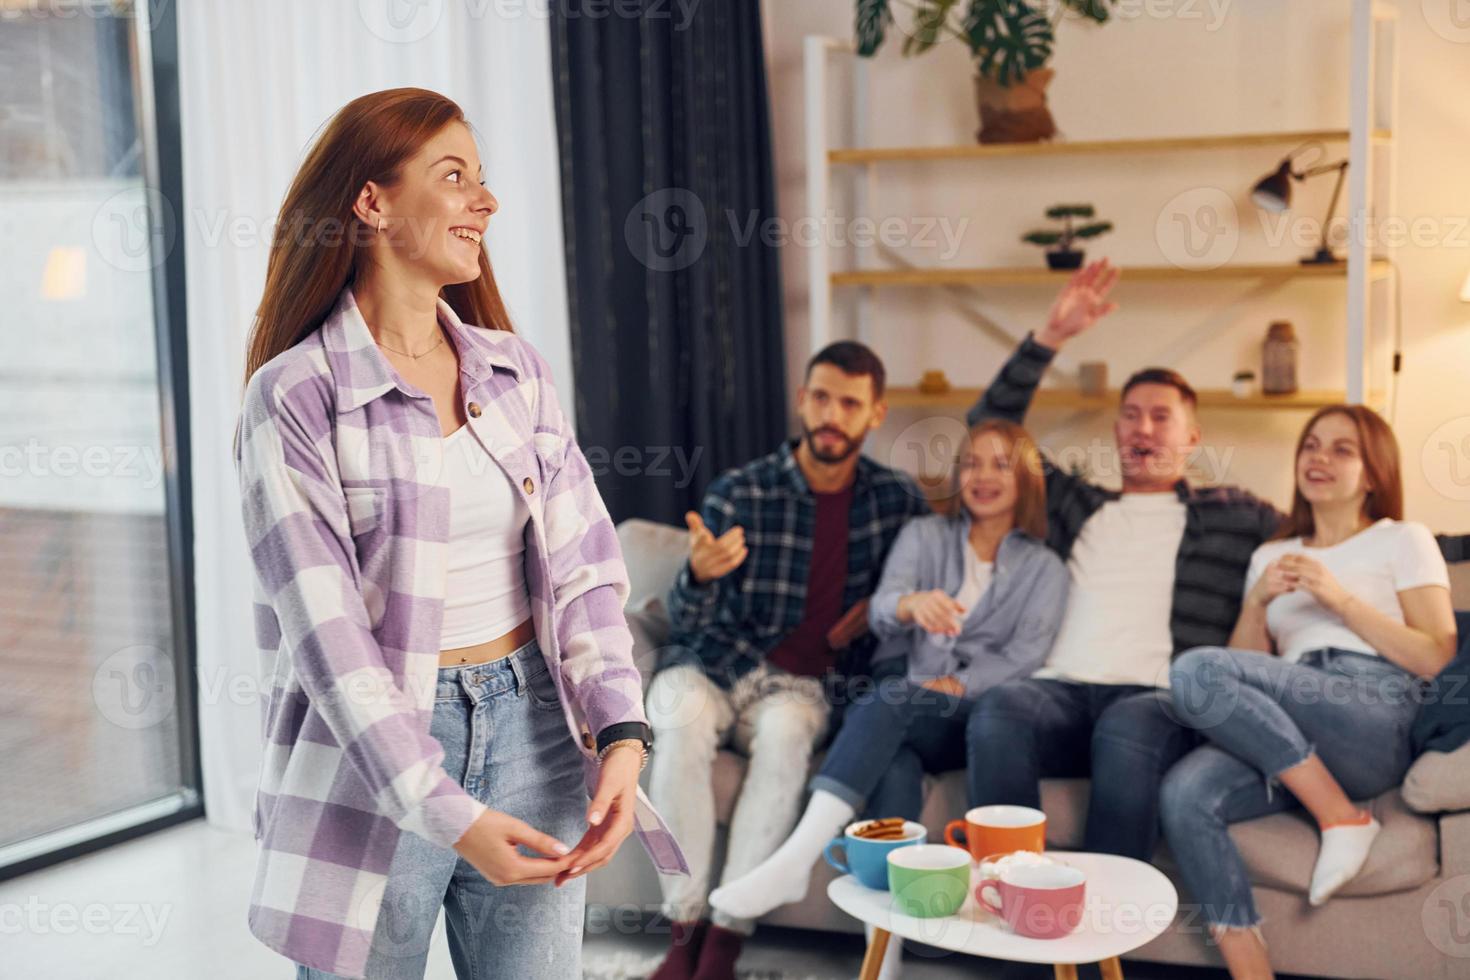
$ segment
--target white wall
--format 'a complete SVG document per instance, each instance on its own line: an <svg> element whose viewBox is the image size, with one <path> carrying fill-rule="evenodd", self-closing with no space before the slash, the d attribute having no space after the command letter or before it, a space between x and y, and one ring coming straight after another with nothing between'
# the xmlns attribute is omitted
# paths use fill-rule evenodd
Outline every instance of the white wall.
<svg viewBox="0 0 1470 980"><path fill-rule="evenodd" d="M1349 4L1287 0L1123 0L1117 20L1103 27L1068 21L1060 29L1050 104L1064 138L1093 139L1346 128ZM1470 134L1470 25L1461 30L1451 16L1454 0L1402 0L1397 212L1437 243L1404 245L1392 253L1402 270L1405 364L1394 422L1403 444L1409 516L1446 531L1470 527L1470 414L1462 380L1470 353L1470 306L1458 302L1459 285L1470 271L1470 181L1463 165ZM1089 249L1122 264L1164 265L1188 259L1171 215L1211 204L1231 225L1221 245L1235 262L1290 262L1311 249L1276 240L1249 200L1249 189L1289 148L879 165L868 215L906 215L947 222L957 245L915 243L900 251L916 265L1023 265L1042 262L1039 250L1018 241L1051 203L1091 201L1118 229ZM1303 388L1342 388L1344 291L1340 282L1295 282L1273 287L1251 282L1122 285L1122 312L1065 351L1056 372L1073 371L1080 360L1107 360L1112 385L1148 363L1176 367L1201 388L1224 388L1238 368L1259 369L1259 346L1270 320L1292 319L1302 340ZM858 331L842 289L834 307L838 335L851 331L880 351L895 384L912 385L926 369L942 368L955 385L984 385L1009 350L1009 343L976 328L977 313L1017 336L1041 323L1052 296L1050 287L1008 287L989 291L877 290L869 328ZM952 43L917 59L901 58L897 33L870 64L869 142L874 145L947 144L973 141L977 120L967 54ZM807 0L764 6L780 208L784 220L807 216L801 41L808 33L850 37L853 0ZM1290 448L1305 413L1208 412L1200 476L1243 484L1283 505L1290 499ZM1110 417L1034 414L1032 428L1052 451L1086 451L1110 474ZM789 360L793 387L809 352L805 247L783 249ZM938 454L930 436L955 424L898 410L870 444L873 455L913 468L915 434L925 456ZM1332 177L1298 186L1295 214L1315 223L1326 208ZM838 56L828 114L840 121L847 108ZM851 267L857 257L838 254L836 267ZM834 122L833 142L848 140ZM839 194L839 214L853 214Z"/></svg>

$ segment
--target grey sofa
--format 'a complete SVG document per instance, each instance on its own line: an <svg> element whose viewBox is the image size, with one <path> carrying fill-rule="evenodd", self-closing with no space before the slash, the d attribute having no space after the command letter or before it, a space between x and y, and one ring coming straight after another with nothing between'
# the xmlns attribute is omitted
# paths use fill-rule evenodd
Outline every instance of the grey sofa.
<svg viewBox="0 0 1470 980"><path fill-rule="evenodd" d="M1282 813L1236 826L1232 832L1251 869L1273 961L1279 971L1305 975L1416 980L1470 979L1470 810L1427 817L1410 811L1396 789L1370 803L1385 829L1364 871L1336 898L1321 909L1309 908L1305 895L1317 848L1317 832L1304 816ZM655 652L665 641L668 626L661 602L685 556L686 538L684 529L631 520L618 528L633 584L628 611L645 686L653 674ZM589 914L612 914L614 922L657 911L660 899L658 880L641 848L628 846L606 867L588 877ZM1041 786L1051 848L1080 848L1088 794L1087 780L1047 780ZM803 901L774 911L763 922L815 930L860 932L859 924L830 905L824 892L835 874L821 862ZM1220 961L1204 940L1203 925L1183 910L1172 929L1135 952L1130 958L1167 963L1217 966ZM922 818L937 841L945 823L967 809L962 774L950 773L931 781ZM723 824L731 813L744 773L744 758L726 749L717 758L714 777L717 811ZM1163 847L1154 862L1173 877L1175 868ZM714 868L722 861L723 825Z"/></svg>

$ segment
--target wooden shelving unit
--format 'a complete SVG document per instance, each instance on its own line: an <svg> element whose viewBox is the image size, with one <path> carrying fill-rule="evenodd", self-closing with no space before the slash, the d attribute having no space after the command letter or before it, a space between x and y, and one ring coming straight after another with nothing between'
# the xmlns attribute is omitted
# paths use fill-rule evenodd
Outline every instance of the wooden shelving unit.
<svg viewBox="0 0 1470 980"><path fill-rule="evenodd" d="M996 268L953 267L949 268L858 270L832 273L829 280L833 286L964 286L1049 284L1063 284L1074 273L1035 267ZM1314 279L1341 280L1347 277L1346 265L1318 266L1279 263L1250 265L1240 264L1212 268L1186 269L1175 266L1123 267L1121 283L1140 282L1283 279ZM1370 276L1377 279L1391 274L1391 265L1385 261L1375 261Z"/></svg>
<svg viewBox="0 0 1470 980"><path fill-rule="evenodd" d="M1345 199L1348 221L1360 223L1380 212L1394 213L1394 127L1397 102L1397 9L1371 0L1350 0L1349 125L1345 128L1174 137L1065 141L1012 145L828 146L828 59L840 55L852 73L850 110L855 143L867 144L868 67L849 41L824 37L806 37L804 55L808 215L820 221L829 213L834 174L853 180L858 215L866 213L878 165L895 163L984 162L1016 158L1211 152L1277 147L1289 149L1306 142L1346 143L1350 165ZM1200 392L1202 406L1217 409L1313 409L1329 403L1364 403L1382 397L1370 372L1369 325L1373 284L1392 276L1392 263L1375 254L1363 235L1349 241L1345 263L1333 266L1303 266L1295 263L1226 265L1212 270L1149 265L1123 268L1123 284L1248 281L1285 285L1311 281L1334 284L1344 292L1344 390L1311 392L1285 398L1237 399L1227 390ZM834 271L828 247L808 248L810 348L814 351L836 339L832 321L833 293L837 288L855 288L859 323L869 323L873 289L889 287L997 287L1060 284L1071 274L1044 268L874 268L860 252L858 269ZM973 389L926 397L913 388L890 387L890 405L965 407L979 394ZM1047 390L1038 395L1038 405L1088 410L1116 405L1115 395L1090 399L1078 392ZM1381 194L1374 186L1384 174ZM957 212L974 205L956 205Z"/></svg>
<svg viewBox="0 0 1470 980"><path fill-rule="evenodd" d="M1064 156L1122 153L1139 154L1146 153L1240 149L1275 146L1293 146L1309 142L1347 142L1351 135L1350 130L1308 130L1209 136L1080 141L1057 141L1028 144L983 145L979 144L860 148L835 148L828 151L828 161L833 164L867 164L884 162L1000 159L1012 157ZM1376 143L1388 143L1393 137L1389 130L1374 131L1373 138Z"/></svg>
<svg viewBox="0 0 1470 980"><path fill-rule="evenodd" d="M1340 390L1301 391L1291 395L1257 395L1241 398L1224 389L1197 390L1200 410L1312 410L1343 403L1346 393ZM889 387L886 392L886 400L891 408L918 408L940 410L966 409L973 405L983 392L980 388L954 388L942 393L926 393L912 387ZM1044 388L1038 391L1033 402L1033 408L1075 411L1094 411L1112 409L1119 404L1120 392L1114 388L1099 396L1089 396L1076 389Z"/></svg>

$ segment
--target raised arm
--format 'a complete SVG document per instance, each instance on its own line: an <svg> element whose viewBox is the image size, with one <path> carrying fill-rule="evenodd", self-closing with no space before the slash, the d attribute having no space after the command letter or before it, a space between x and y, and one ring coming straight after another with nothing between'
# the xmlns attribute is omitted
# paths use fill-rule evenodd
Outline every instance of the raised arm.
<svg viewBox="0 0 1470 980"><path fill-rule="evenodd" d="M1041 331L1027 337L1002 367L994 380L967 414L967 421L971 426L987 418L999 418L1022 424L1043 374L1055 355L1068 340L1088 330L1119 307L1108 299L1119 278L1119 271L1103 258L1075 274L1058 295L1049 313L1046 325Z"/></svg>

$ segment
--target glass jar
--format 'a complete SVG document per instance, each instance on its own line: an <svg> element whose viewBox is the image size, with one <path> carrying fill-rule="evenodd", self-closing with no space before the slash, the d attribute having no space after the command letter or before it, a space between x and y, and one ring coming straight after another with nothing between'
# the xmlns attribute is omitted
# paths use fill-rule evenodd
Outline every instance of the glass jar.
<svg viewBox="0 0 1470 980"><path fill-rule="evenodd" d="M1295 394L1298 390L1298 374L1297 370L1299 346L1292 323L1285 321L1279 321L1271 323L1263 348L1262 393L1269 395Z"/></svg>

